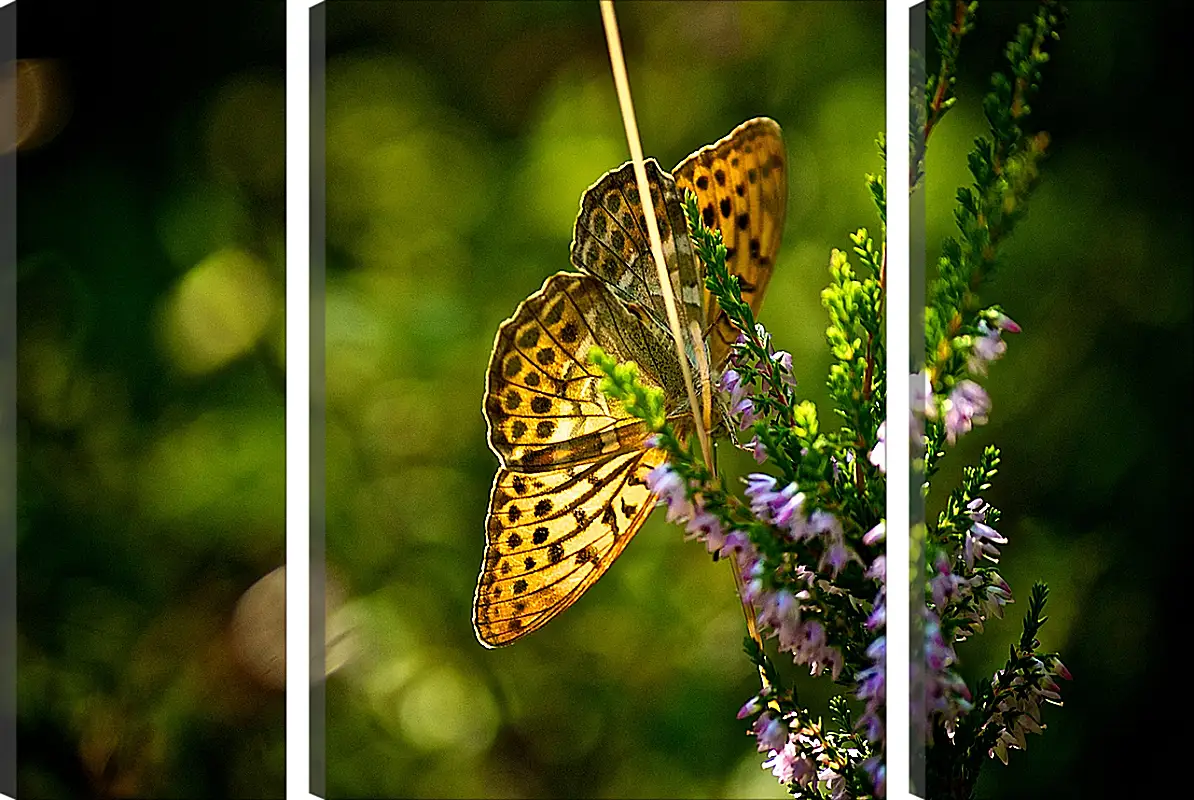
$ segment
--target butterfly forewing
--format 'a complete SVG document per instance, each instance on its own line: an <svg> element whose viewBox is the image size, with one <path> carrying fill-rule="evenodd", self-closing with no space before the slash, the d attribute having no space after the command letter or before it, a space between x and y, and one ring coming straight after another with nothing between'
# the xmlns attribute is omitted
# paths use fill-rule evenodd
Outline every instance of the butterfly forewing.
<svg viewBox="0 0 1194 800"><path fill-rule="evenodd" d="M720 229L727 249L727 268L731 274L738 276L742 297L757 315L773 270L783 231L787 200L786 160L780 127L771 119L757 118L740 125L725 138L694 153L672 170L678 186L695 193L705 226ZM738 332L721 311L713 298L709 298L706 325L710 328L709 341L711 363L716 367L723 363Z"/></svg>
<svg viewBox="0 0 1194 800"><path fill-rule="evenodd" d="M600 391L601 372L586 360L590 348L596 344L621 361L634 361L639 365L641 382L675 395L680 384L675 356L661 330L647 323L592 276L558 272L520 306L513 317L500 327L490 364L484 410L489 423L490 443L504 466L529 472L589 461L612 454L640 449L647 433L643 423L628 414Z"/></svg>
<svg viewBox="0 0 1194 800"><path fill-rule="evenodd" d="M576 267L603 280L620 299L643 306L660 328L667 329L668 319L657 270L650 246L643 207L631 162L605 175L584 194L574 232L570 258ZM657 219L665 262L667 266L683 328L687 330L689 319L703 325L705 314L703 304L703 267L694 253L683 208L683 198L672 176L662 170L654 159L647 159L645 166Z"/></svg>
<svg viewBox="0 0 1194 800"><path fill-rule="evenodd" d="M529 474L501 468L495 478L487 521L487 544L474 607L474 626L480 641L489 646L501 646L538 628L568 607L607 570L649 515L656 498L642 481L647 471L665 460L661 450L647 449L616 455L564 469Z"/></svg>

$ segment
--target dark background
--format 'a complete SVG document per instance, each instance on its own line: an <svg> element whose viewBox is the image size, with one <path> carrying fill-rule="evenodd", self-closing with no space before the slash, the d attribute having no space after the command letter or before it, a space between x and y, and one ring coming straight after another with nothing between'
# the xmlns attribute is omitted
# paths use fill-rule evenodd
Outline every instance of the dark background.
<svg viewBox="0 0 1194 800"><path fill-rule="evenodd" d="M579 602L546 627L507 648L489 652L477 643L469 622L496 459L489 450L480 409L489 354L498 325L552 273L569 269L568 248L582 192L628 157L597 3L410 3L332 3L327 9L327 342L328 562L346 592L345 606L329 620L329 634L354 631L329 658L336 671L327 688L328 789L330 797L784 797L735 713L758 688L758 677L740 650L745 627L728 571L659 516L649 522L606 575ZM791 187L785 237L762 314L779 347L791 349L804 396L824 400L826 314L819 305L832 247L849 248L849 232L878 223L863 177L883 167L873 140L884 127L884 15L881 3L657 3L617 4L644 150L668 168L752 116L771 115L785 131ZM801 699L824 709L826 681L805 684ZM755 463L726 447L722 467L736 473Z"/></svg>
<svg viewBox="0 0 1194 800"><path fill-rule="evenodd" d="M1049 620L1041 632L1044 649L1058 651L1075 678L1062 686L1065 708L1045 708L1045 735L1029 737L1027 752L1012 752L1010 766L988 763L979 784L978 797L1098 797L1121 791L1146 752L1153 764L1128 793L1151 797L1153 779L1166 786L1180 737L1172 736L1179 713L1168 697L1180 664L1171 619L1184 604L1185 505L1190 493L1192 335L1191 180L1187 150L1190 101L1190 26L1184 5L1173 3L1076 2L1033 105L1032 129L1050 131L1052 143L1039 190L1005 249L998 272L982 293L984 303L1000 303L1024 332L1007 336L1008 354L990 370L991 422L965 436L944 480L955 480L962 459L972 463L987 442L1003 449L1003 466L989 499L1005 511L1001 531L1009 537L1001 567L1019 602L987 634L957 648L967 676L988 675L1006 659L1007 648L1017 637L1031 582L1041 578L1050 585ZM1030 20L1033 3L980 3L977 29L964 40L958 104L929 142L927 211L930 265L953 226L950 203L956 187L969 183L964 154L984 125L979 102L1018 22Z"/></svg>
<svg viewBox="0 0 1194 800"><path fill-rule="evenodd" d="M18 55L28 72L19 87L31 131L18 155L18 788L21 797L279 797L284 791L281 576L284 547L284 15L282 3L168 4L70 3L39 0L18 8Z"/></svg>

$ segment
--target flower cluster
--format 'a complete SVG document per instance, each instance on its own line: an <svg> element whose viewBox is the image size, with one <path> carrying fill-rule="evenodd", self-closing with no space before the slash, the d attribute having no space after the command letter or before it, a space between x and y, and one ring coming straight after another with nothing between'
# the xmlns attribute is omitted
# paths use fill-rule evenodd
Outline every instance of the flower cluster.
<svg viewBox="0 0 1194 800"><path fill-rule="evenodd" d="M790 730L781 747L768 749L768 757L763 763L763 767L770 770L781 784L809 787L815 783L825 787L821 795L836 800L843 800L850 797L848 779L842 757L856 758L861 754L858 750L847 747L840 750L832 745L820 730L809 724Z"/></svg>
<svg viewBox="0 0 1194 800"><path fill-rule="evenodd" d="M770 422L794 405L794 391L797 385L790 352L774 349L769 332L760 324L755 324L752 337L741 332L730 354L730 361L719 382L728 418L739 432L754 430L757 422ZM742 443L735 442L742 449L752 453L757 463L762 464L767 460L768 452L766 444L760 436L761 428L749 441ZM756 394L751 392L752 384L766 387L772 391Z"/></svg>
<svg viewBox="0 0 1194 800"><path fill-rule="evenodd" d="M829 643L825 628L821 623L802 614L802 602L809 600L816 573L799 566L793 568L787 588L773 589L774 579L768 581L763 558L747 534L739 530L725 531L719 518L705 509L699 494L666 461L647 474L646 483L666 508L668 521L686 525L687 539L701 541L716 558L731 558L745 586L745 598L757 611L756 621L760 630L777 638L780 651L792 653L794 663L808 665L812 674L818 675L827 669L836 681L844 664L841 651ZM824 555L818 569L830 569L835 576L848 557L859 558L844 544L841 526L833 516L823 511L815 511L806 518L803 508L804 497L791 486L774 492L775 479L764 475L750 475L746 494L757 517L783 530L786 537L795 542L819 536L824 543Z"/></svg>
<svg viewBox="0 0 1194 800"><path fill-rule="evenodd" d="M970 692L964 681L952 668L958 660L951 641L947 641L942 632L940 619L932 609L925 609L924 616L926 687L925 693L927 713L942 726L949 738L953 740L958 718L972 708Z"/></svg>
<svg viewBox="0 0 1194 800"><path fill-rule="evenodd" d="M1048 673L1069 678L1069 673L1056 655L1037 656L1033 638L1044 602L1044 591L1035 592L1026 627L1025 652L996 673L991 685L998 699L976 704L969 689L954 668L958 660L954 645L981 631L991 618L1003 618L1004 607L1013 600L1010 587L996 570L1007 538L992 525L999 513L977 495L963 505L952 523L943 514L942 527L957 528L960 541L951 558L944 548L937 550L927 587L924 626L927 712L951 742L956 739L963 720L981 705L978 741L990 740L988 752L1006 762L1007 748L1024 748L1024 733L1041 731L1039 708L1041 699L1060 704L1056 685ZM990 447L981 466L966 471L965 483L981 485L994 474L998 454Z"/></svg>
<svg viewBox="0 0 1194 800"><path fill-rule="evenodd" d="M1048 704L1061 706L1060 690L1055 677L1072 680L1072 675L1056 655L1051 654L1041 657L1029 654L1019 670L1001 669L994 674L992 684L995 695L994 711L989 718L986 730L995 733L995 742L988 751L991 757L997 757L1007 765L1009 749L1026 749L1025 733L1041 733L1045 727L1041 719L1041 705Z"/></svg>
<svg viewBox="0 0 1194 800"><path fill-rule="evenodd" d="M977 322L977 332L973 339L972 348L967 361L967 368L974 375L986 376L989 363L1002 357L1007 346L1001 337L1002 332L1021 333L1021 327L998 309L990 309Z"/></svg>
<svg viewBox="0 0 1194 800"><path fill-rule="evenodd" d="M791 353L774 347L771 334L756 320L725 267L725 250L718 233L705 228L690 201L689 210L694 245L709 269L709 289L741 332L716 383L717 428L769 470L745 475L739 496L675 434L655 396L638 386L636 371L596 353L589 357L607 376L602 389L655 431L650 444L667 452L667 460L645 475L646 485L666 508L667 521L683 526L686 540L700 542L714 559L731 563L751 625L746 651L760 672L762 689L739 711L764 756L761 763L797 797L877 797L886 790L883 765L885 682L883 519L883 440L877 435L883 398L872 389L883 352L878 341L871 341L861 369L837 373L835 385L850 403L842 414L854 427L822 433L815 404L796 399L797 382ZM875 277L859 282L844 256L835 252L831 267L837 284L824 301L835 308L835 341L847 341L851 319L844 309L860 307L859 297L868 297L867 336L882 328L875 299L882 294ZM811 674L852 688L832 701L830 721L797 703L794 690L785 687L763 645L808 669ZM880 271L873 244L862 231L856 239L875 274Z"/></svg>
<svg viewBox="0 0 1194 800"><path fill-rule="evenodd" d="M985 389L972 378L961 378L941 399L933 395L929 380L922 373L914 377L912 405L914 413L932 421L940 420L943 425L946 442L952 446L960 436L970 431L974 426L987 423L992 401ZM961 335L957 337L957 346L967 353L966 368L971 376L986 376L991 362L1002 357L1008 345L1001 338L1003 332L1020 333L1021 327L999 309L989 309L980 314L973 335ZM914 420L914 429L919 430L920 420Z"/></svg>

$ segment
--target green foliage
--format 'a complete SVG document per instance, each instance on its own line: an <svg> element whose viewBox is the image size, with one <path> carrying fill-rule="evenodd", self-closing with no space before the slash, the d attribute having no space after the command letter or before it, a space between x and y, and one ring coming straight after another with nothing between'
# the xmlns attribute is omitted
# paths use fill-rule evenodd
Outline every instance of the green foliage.
<svg viewBox="0 0 1194 800"><path fill-rule="evenodd" d="M926 311L926 367L934 394L950 389L965 373L966 342L958 339L976 332L977 291L997 265L998 247L1028 210L1026 203L1038 181L1040 164L1049 140L1045 133L1029 135L1022 129L1030 110L1027 100L1039 87L1042 66L1049 60L1044 45L1057 40L1064 15L1054 1L1047 0L1040 5L1032 27L1021 25L1016 38L1007 48L1008 71L993 74L990 92L983 98L983 108L990 127L990 137L978 137L968 157L972 186L959 188L954 216L959 235L944 240L935 280L929 286ZM959 52L961 35L973 27L974 4L956 3L955 24L948 27L940 74L931 82L936 96L953 97L947 88ZM948 108L935 100L929 114L930 123L937 122ZM931 15L939 15L933 31L941 29L940 15L948 4L941 0L932 6ZM926 127L925 141L932 130Z"/></svg>
<svg viewBox="0 0 1194 800"><path fill-rule="evenodd" d="M651 431L656 432L662 429L667 420L664 405L664 392L656 387L645 387L638 380L638 367L633 361L621 365L614 357L609 356L597 345L590 349L587 357L589 362L599 367L605 375L600 384L601 391L609 397L621 403L630 414L646 422Z"/></svg>
<svg viewBox="0 0 1194 800"><path fill-rule="evenodd" d="M886 228L886 169L877 173L867 173L865 179L885 232ZM886 166L886 135L881 132L875 140L882 160Z"/></svg>
<svg viewBox="0 0 1194 800"><path fill-rule="evenodd" d="M938 543L956 548L961 542L961 538L970 525L966 512L967 506L973 501L991 488L991 482L997 473L1000 461L998 448L989 444L984 450L978 464L964 467L961 485L952 491L944 509L940 512L934 532L934 538ZM998 510L992 509L987 512L987 522L993 525L998 522Z"/></svg>

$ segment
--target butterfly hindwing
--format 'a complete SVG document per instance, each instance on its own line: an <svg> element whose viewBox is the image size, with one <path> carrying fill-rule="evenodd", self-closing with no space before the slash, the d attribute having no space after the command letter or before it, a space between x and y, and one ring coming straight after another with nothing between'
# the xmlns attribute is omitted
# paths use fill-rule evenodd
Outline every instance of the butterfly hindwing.
<svg viewBox="0 0 1194 800"><path fill-rule="evenodd" d="M608 569L649 515L657 497L644 484L645 473L665 460L662 450L648 449L609 456L592 462L546 472L524 473L501 468L494 481L487 520L487 545L475 598L473 619L478 638L489 647L504 645L542 626L571 605Z"/></svg>
<svg viewBox="0 0 1194 800"><path fill-rule="evenodd" d="M781 241L786 214L787 194L786 162L781 130L772 119L756 118L742 124L724 138L693 153L673 170L677 186L695 193L705 226L720 229L727 251L727 267L730 274L738 276L742 297L758 314ZM709 341L711 362L716 368L723 363L738 332L721 311L713 298L709 298L706 326L710 328Z"/></svg>

